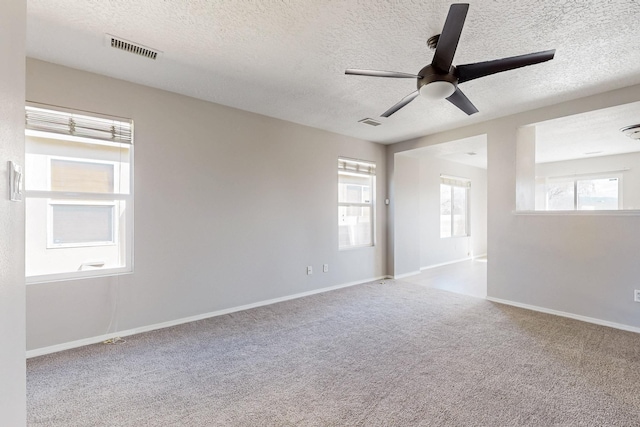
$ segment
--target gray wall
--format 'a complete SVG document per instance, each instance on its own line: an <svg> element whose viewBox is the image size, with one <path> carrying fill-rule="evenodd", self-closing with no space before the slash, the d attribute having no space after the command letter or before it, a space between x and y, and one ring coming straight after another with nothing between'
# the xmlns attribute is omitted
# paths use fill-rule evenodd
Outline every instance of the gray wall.
<svg viewBox="0 0 640 427"><path fill-rule="evenodd" d="M366 281L386 275L385 147L147 87L30 59L27 63L27 100L131 118L135 127L134 177L135 201L134 273L130 275L27 285L27 349L36 349L250 304L349 283ZM375 161L378 167L377 194L377 246L338 252L337 213L337 156ZM314 266L314 275L306 276L306 265ZM325 262L331 267L328 273L321 273Z"/></svg>
<svg viewBox="0 0 640 427"><path fill-rule="evenodd" d="M25 289L24 266L24 202L13 202L9 201L8 171L7 162L12 161L24 166L24 104L25 72L26 2L22 0L4 0L0 6L0 91L0 334L2 341L0 348L0 425L15 426L25 425L26 418L25 363Z"/></svg>
<svg viewBox="0 0 640 427"><path fill-rule="evenodd" d="M387 156L417 148L483 134L487 134L488 154L488 296L494 298L590 318L636 328L640 326L640 304L633 302L633 289L640 288L640 212L615 215L516 214L516 143L518 126L640 100L640 86L630 87L448 131L392 145L387 150ZM388 159L388 181L393 187L397 166ZM390 247L391 263L398 266L404 262ZM397 232L399 213L395 210L395 220L389 223L390 233ZM390 245L401 246L398 234ZM405 228L412 224L401 224ZM398 191L390 187L390 192Z"/></svg>
<svg viewBox="0 0 640 427"><path fill-rule="evenodd" d="M420 177L420 159L400 154L395 157L395 169L399 172L394 175L395 181L393 203L395 218L395 228L394 251L396 255L394 259L393 274L395 278L399 278L419 273L420 269L420 205L419 201Z"/></svg>

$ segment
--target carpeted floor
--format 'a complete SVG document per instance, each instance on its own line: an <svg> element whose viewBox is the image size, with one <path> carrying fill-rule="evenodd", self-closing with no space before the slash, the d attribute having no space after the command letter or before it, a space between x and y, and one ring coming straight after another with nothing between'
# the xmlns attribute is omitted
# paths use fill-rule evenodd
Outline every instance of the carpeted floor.
<svg viewBox="0 0 640 427"><path fill-rule="evenodd" d="M95 345L28 360L28 424L34 426L473 426L640 426L640 335L488 302L480 299L389 279L134 336L119 345Z"/></svg>

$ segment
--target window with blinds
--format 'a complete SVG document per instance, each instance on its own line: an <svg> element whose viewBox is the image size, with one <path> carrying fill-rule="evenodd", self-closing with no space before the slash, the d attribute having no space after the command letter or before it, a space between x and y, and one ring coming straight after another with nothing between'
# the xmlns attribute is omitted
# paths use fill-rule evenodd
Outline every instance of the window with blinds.
<svg viewBox="0 0 640 427"><path fill-rule="evenodd" d="M374 221L375 207L374 203L375 187L375 163L343 158L338 158L338 217L339 249L346 249L374 245Z"/></svg>
<svg viewBox="0 0 640 427"><path fill-rule="evenodd" d="M25 153L26 247L26 273L28 283L87 276L114 274L131 271L132 255L133 196L132 191L133 163L133 124L131 120L30 103L26 108Z"/></svg>
<svg viewBox="0 0 640 427"><path fill-rule="evenodd" d="M469 190L471 186L470 180L456 177L441 175L440 180L440 238L460 237L469 236Z"/></svg>

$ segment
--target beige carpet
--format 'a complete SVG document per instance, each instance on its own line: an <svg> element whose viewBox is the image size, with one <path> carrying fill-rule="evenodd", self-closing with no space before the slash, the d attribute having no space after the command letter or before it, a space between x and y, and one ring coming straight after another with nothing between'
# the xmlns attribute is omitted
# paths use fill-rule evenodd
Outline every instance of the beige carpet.
<svg viewBox="0 0 640 427"><path fill-rule="evenodd" d="M28 424L35 426L490 426L640 426L640 335L492 303L488 301L397 281L384 281L359 286L129 337L125 344L92 346L28 360Z"/></svg>

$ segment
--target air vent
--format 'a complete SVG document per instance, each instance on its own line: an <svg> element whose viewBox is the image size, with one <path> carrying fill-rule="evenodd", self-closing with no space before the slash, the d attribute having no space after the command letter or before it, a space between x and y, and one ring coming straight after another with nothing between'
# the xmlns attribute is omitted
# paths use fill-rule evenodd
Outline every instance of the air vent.
<svg viewBox="0 0 640 427"><path fill-rule="evenodd" d="M159 59L162 52L143 45L132 42L109 34L105 34L105 41L107 46L118 49L154 60Z"/></svg>
<svg viewBox="0 0 640 427"><path fill-rule="evenodd" d="M621 129L619 130L623 133L628 137L635 140L640 140L640 124L636 124L634 125L628 126Z"/></svg>
<svg viewBox="0 0 640 427"><path fill-rule="evenodd" d="M375 120L370 118L367 118L360 120L357 122L373 126L377 126L381 125L381 122Z"/></svg>

